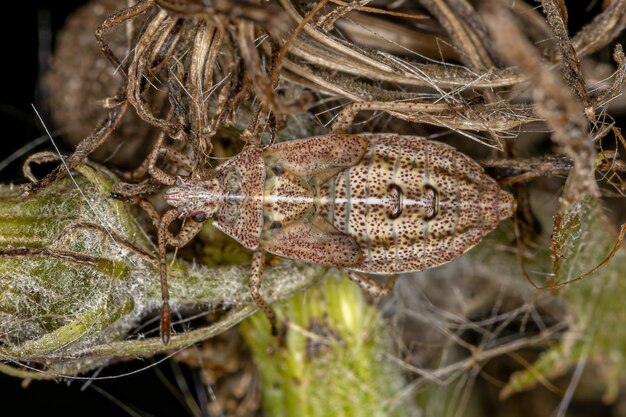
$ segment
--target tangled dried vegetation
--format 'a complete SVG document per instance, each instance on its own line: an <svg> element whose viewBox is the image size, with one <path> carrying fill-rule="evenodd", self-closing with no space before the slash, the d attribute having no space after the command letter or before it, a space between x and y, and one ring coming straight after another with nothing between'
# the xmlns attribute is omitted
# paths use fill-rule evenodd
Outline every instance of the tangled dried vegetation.
<svg viewBox="0 0 626 417"><path fill-rule="evenodd" d="M515 160L523 146L519 138L543 121L552 131L558 154L571 160L581 183L579 192L598 193L593 180L595 145L614 126L605 109L622 92L624 54L618 44L613 55L618 69L612 74L592 55L604 49L618 36L624 23L622 2L612 2L570 38L567 31L567 8L562 1L542 1L544 13L522 2L477 2L476 7L464 1L403 2L392 9L370 2L268 3L216 1L212 7L193 1L140 1L132 7L116 11L97 26L96 35L101 51L92 47L80 62L70 56L76 38L85 39L84 24L73 23L62 36L73 39L57 52L55 69L49 78L54 116L59 125L66 126L70 137L80 144L67 162L71 168L106 142L100 153L140 166L123 174L126 179L139 184L126 192L153 192L160 186L148 176L149 157L139 164L136 158L151 141L153 148L164 154L163 142L187 153L194 174L201 175L211 154L225 156L213 147L224 138L245 140L261 135L303 138L322 131L321 124L337 131L396 131L414 133L454 132L503 152L487 162L499 171L508 166L524 175L504 180L508 184L526 181L563 166L549 158L538 161ZM98 113L103 98L101 90L111 93L104 104L110 110L92 133L87 135L85 119ZM102 1L81 12L84 18L101 19L103 7L114 8L116 1ZM374 122L353 123L358 112L389 113L393 118L372 117ZM597 166L622 171L612 152L599 154L608 161ZM66 171L60 166L54 173L26 190L45 186ZM102 51L112 66L103 69ZM399 120L443 128L417 127Z"/></svg>

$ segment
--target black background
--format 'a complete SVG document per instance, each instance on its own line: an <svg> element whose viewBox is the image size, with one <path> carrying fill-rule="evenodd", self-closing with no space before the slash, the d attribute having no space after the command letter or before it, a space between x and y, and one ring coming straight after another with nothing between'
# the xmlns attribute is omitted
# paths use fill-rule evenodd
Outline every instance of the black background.
<svg viewBox="0 0 626 417"><path fill-rule="evenodd" d="M68 13L86 2L73 0L53 1L37 1L24 0L11 3L10 9L3 10L4 21L0 26L2 41L2 54L0 96L0 125L3 137L0 152L0 160L4 160L27 143L45 134L31 106L33 104L40 109L45 122L50 123L37 82L39 76L46 68L46 59L52 51L55 33L62 25ZM168 415L185 416L190 414L179 402L158 376L153 368L128 376L112 379L98 379L82 390L86 381L34 381L26 388L21 387L21 380L0 374L0 392L2 414L30 416L41 415L86 416L112 416L145 415L163 416ZM98 376L122 375L147 366L151 363L135 361L106 368ZM570 28L578 28L591 14L584 7L590 2L582 2L570 9ZM20 168L25 157L21 157L0 172L0 180L4 182L22 179ZM158 367L169 381L174 381L171 366L166 362ZM35 150L52 149L48 143L40 146ZM116 399L112 400L102 394L102 389ZM123 410L116 401L134 411ZM66 152L70 150L58 141ZM189 378L189 371L184 372Z"/></svg>
<svg viewBox="0 0 626 417"><path fill-rule="evenodd" d="M41 136L44 132L31 106L35 105L48 125L49 123L40 89L37 83L40 74L46 70L47 65L46 61L52 51L55 33L64 23L66 16L86 1L67 0L55 2L50 1L29 1L13 2L11 13L3 12L6 19L13 21L13 26L6 23L0 25L2 40L2 63L0 69L3 82L0 97L0 126L2 126L3 136L1 152L3 159L29 142ZM0 173L3 181L21 178L21 165L19 159ZM50 148L49 143L40 148Z"/></svg>
<svg viewBox="0 0 626 417"><path fill-rule="evenodd" d="M49 128L53 130L37 82L40 74L46 69L46 62L54 43L54 34L64 23L66 16L86 1L65 0L61 1L39 1L23 0L11 3L11 11L3 10L4 21L0 26L2 41L2 58L0 67L2 83L0 87L0 126L2 130L0 161L5 159L26 144L46 134L31 105L35 105ZM0 374L0 415L40 416L48 415L104 417L138 415L145 416L187 416L191 415L180 403L159 377L158 372L163 373L167 379L176 385L170 364L167 360L155 369L143 370L133 375L110 379L97 379L85 387L85 380L61 381L32 381L26 389L21 387L22 380ZM98 376L123 375L148 366L153 361L135 361L106 368ZM24 181L21 172L22 156L6 167L0 174L1 182ZM38 146L35 150L54 149L48 142ZM65 153L72 151L58 138L57 142ZM115 400L108 399L102 390L111 395ZM123 410L116 402L134 411ZM184 374L189 378L189 370L184 369Z"/></svg>

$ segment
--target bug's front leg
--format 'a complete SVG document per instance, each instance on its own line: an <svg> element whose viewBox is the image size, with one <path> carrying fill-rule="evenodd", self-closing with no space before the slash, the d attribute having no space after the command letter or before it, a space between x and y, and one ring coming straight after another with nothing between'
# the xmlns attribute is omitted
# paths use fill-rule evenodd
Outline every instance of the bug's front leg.
<svg viewBox="0 0 626 417"><path fill-rule="evenodd" d="M351 280L361 287L365 291L370 295L374 297L383 297L388 295L392 291L396 281L397 277L395 274L388 277L387 282L383 285L378 284L377 282L360 273L353 271L346 271L349 278Z"/></svg>
<svg viewBox="0 0 626 417"><path fill-rule="evenodd" d="M131 174L131 176L144 174L146 170L152 178L137 184L131 183L119 183L115 185L114 190L115 194L131 199L135 196L142 194L150 194L155 192L161 187L154 182L171 186L175 185L177 176L168 173L164 171L157 166L157 161L159 156L163 155L177 167L190 173L194 172L193 161L184 154L164 145L165 133L161 132L157 137L154 147L140 168Z"/></svg>
<svg viewBox="0 0 626 417"><path fill-rule="evenodd" d="M249 284L250 293L253 300L260 310L264 312L270 323L272 334L277 336L277 326L275 313L268 302L263 298L260 292L264 259L264 252L262 249L258 249L253 254Z"/></svg>
<svg viewBox="0 0 626 417"><path fill-rule="evenodd" d="M166 260L166 246L168 245L176 247L180 247L184 246L199 232L203 225L203 223L192 221L186 222L175 237L168 229L171 223L178 217L179 213L177 209L171 209L164 214L161 218L158 225L158 247L160 262L160 272L162 299L161 320L161 338L164 345L169 342L171 330L171 311L169 303L169 292L167 283Z"/></svg>

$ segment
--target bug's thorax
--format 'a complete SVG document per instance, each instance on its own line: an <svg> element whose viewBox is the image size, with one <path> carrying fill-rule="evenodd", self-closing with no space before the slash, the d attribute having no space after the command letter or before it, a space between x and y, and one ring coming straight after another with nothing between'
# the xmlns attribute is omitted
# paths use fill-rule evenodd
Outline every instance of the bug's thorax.
<svg viewBox="0 0 626 417"><path fill-rule="evenodd" d="M213 225L241 243L249 249L257 249L259 242L259 237L263 223L263 190L265 179L265 166L263 158L263 151L258 147L247 147L239 154L220 166L216 170L216 178L219 183L220 191L220 199L218 208L215 213Z"/></svg>

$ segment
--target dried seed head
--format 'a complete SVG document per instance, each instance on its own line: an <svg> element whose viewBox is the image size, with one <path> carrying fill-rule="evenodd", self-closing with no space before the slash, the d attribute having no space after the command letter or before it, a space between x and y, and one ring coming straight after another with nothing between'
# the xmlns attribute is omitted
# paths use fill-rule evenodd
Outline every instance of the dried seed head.
<svg viewBox="0 0 626 417"><path fill-rule="evenodd" d="M115 95L125 82L122 69L117 69L109 63L95 41L93 31L107 16L125 3L119 0L98 0L87 4L69 16L63 29L56 34L56 48L50 64L50 69L42 81L47 92L45 96L55 126L63 130L63 138L74 146L90 136L93 130L107 115L109 107L103 107L103 101ZM146 155L153 137L150 133L151 126L141 122L135 111L126 113L118 126L101 146L91 154L89 158L105 162L110 166L127 169L136 167ZM126 56L128 45L132 44L130 27L121 25L107 33L107 41L116 56ZM139 27L143 26L143 18L139 17L135 23ZM164 104L155 102L151 104L157 109Z"/></svg>

